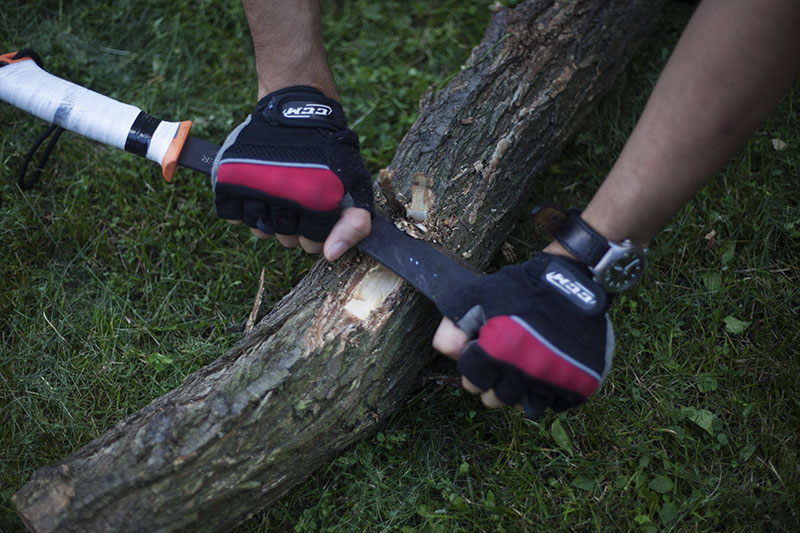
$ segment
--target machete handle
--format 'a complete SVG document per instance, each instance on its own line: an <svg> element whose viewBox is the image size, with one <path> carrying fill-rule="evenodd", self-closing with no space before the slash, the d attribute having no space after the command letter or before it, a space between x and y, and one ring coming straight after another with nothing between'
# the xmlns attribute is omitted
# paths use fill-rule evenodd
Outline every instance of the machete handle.
<svg viewBox="0 0 800 533"><path fill-rule="evenodd" d="M42 69L29 57L15 58L18 54L14 52L0 55L0 99L41 119L102 143L126 150L156 162L162 166L162 173L166 181L170 183L177 164L177 160L191 128L191 121L175 122L162 121L151 116L135 106L123 103L55 76Z"/></svg>

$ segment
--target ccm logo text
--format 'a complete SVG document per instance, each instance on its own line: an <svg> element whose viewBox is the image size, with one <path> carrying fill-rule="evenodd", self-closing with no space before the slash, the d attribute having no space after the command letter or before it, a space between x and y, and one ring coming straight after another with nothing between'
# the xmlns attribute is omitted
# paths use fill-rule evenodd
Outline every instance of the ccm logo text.
<svg viewBox="0 0 800 533"><path fill-rule="evenodd" d="M283 116L287 118L310 118L316 116L327 116L332 113L332 109L328 106L321 104L312 104L311 103L300 106L285 107L282 112Z"/></svg>
<svg viewBox="0 0 800 533"><path fill-rule="evenodd" d="M594 306L596 303L596 297L590 290L578 282L571 279L556 271L551 271L546 274L546 280L552 285L568 295L575 297L589 306Z"/></svg>

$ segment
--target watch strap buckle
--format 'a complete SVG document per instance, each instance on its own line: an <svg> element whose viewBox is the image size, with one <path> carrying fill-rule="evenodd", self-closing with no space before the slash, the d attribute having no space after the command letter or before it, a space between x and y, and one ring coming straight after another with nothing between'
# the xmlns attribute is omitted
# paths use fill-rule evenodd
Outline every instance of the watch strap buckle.
<svg viewBox="0 0 800 533"><path fill-rule="evenodd" d="M537 205L530 212L531 219L535 225L549 233L553 234L569 220L570 216L570 212L557 204L548 202Z"/></svg>

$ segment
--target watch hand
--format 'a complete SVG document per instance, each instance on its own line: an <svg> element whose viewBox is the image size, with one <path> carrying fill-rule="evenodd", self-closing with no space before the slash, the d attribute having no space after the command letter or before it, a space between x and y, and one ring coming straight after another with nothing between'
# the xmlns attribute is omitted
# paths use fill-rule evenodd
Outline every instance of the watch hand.
<svg viewBox="0 0 800 533"><path fill-rule="evenodd" d="M640 264L641 260L637 258L626 267L625 266L624 270L627 274L632 268L636 267Z"/></svg>

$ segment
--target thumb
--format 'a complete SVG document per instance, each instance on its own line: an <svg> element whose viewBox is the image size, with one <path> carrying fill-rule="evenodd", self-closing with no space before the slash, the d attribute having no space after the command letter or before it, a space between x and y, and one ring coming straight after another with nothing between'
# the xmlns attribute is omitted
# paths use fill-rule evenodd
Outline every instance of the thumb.
<svg viewBox="0 0 800 533"><path fill-rule="evenodd" d="M353 207L343 210L339 219L332 229L325 242L323 248L323 254L326 259L330 261L334 261L340 257L349 249L367 236L368 236L371 230L371 213L365 209Z"/></svg>

